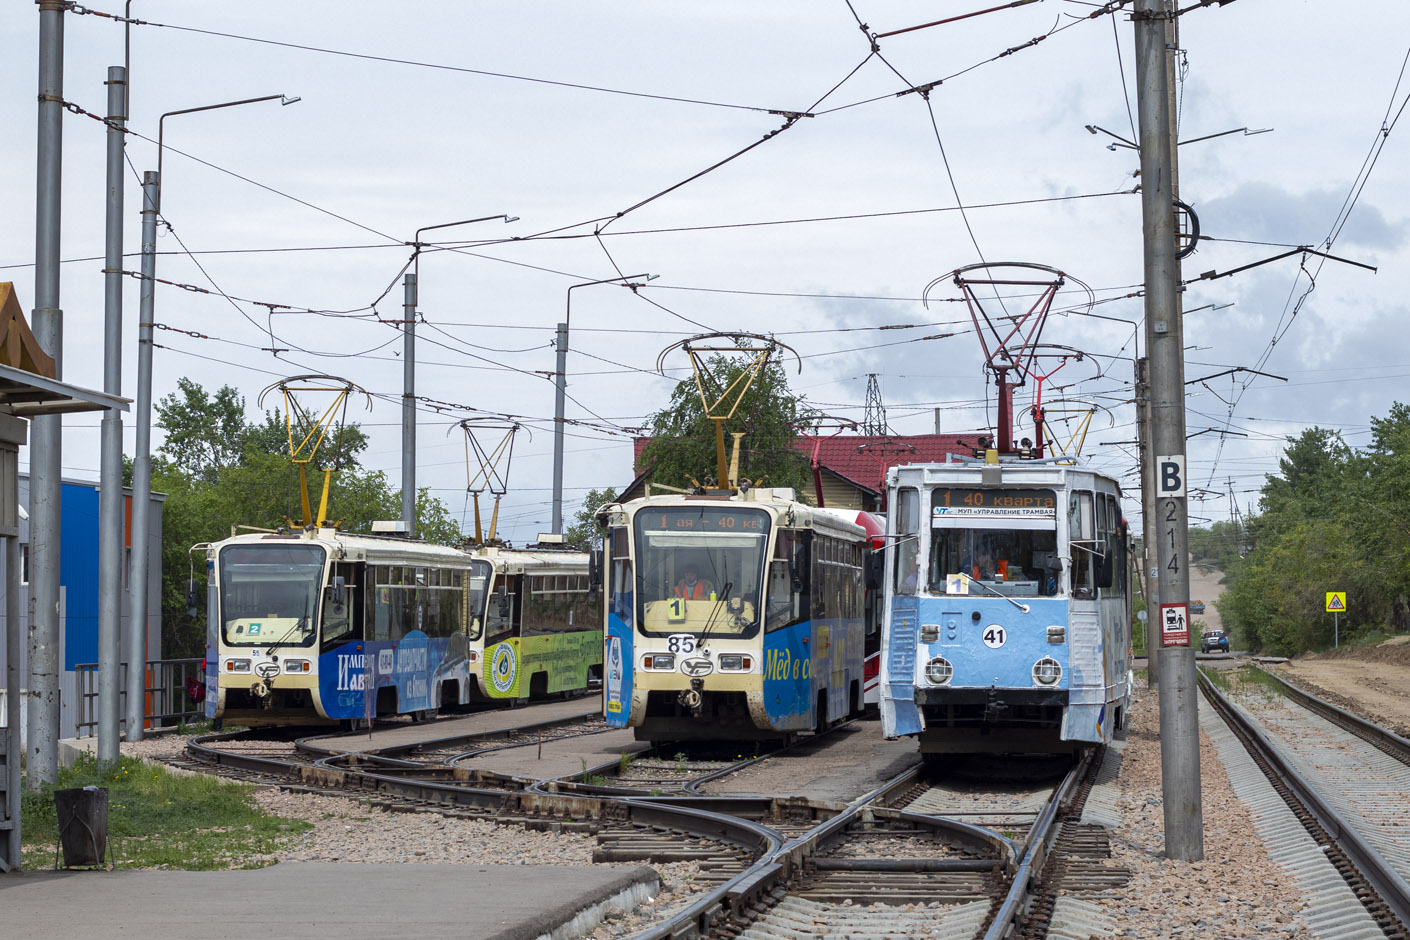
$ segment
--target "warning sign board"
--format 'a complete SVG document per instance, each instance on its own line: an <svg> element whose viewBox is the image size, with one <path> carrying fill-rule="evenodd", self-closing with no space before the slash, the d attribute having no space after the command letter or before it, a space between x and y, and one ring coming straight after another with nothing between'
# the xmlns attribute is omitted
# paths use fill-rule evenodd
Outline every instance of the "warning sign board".
<svg viewBox="0 0 1410 940"><path fill-rule="evenodd" d="M1161 647L1188 647L1190 643L1188 604L1161 604Z"/></svg>
<svg viewBox="0 0 1410 940"><path fill-rule="evenodd" d="M1347 608L1346 603L1346 592L1326 592L1326 612L1346 612Z"/></svg>

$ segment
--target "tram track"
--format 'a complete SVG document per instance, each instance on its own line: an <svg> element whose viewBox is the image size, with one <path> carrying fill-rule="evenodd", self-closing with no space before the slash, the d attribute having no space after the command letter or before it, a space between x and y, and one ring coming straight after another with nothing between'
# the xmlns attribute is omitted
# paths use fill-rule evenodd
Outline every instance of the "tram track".
<svg viewBox="0 0 1410 940"><path fill-rule="evenodd" d="M229 746L232 735L210 735L188 741L188 760L209 759L222 771L270 786L360 798L390 812L429 812L551 831L577 832L595 837L594 862L657 864L684 861L695 863L704 892L637 938L707 938L775 936L774 930L796 930L799 922L854 923L904 936L949 935L998 938L1043 936L1067 883L1082 891L1124 880L1124 872L1105 867L1110 845L1075 819L1093 775L1091 754L1055 786L1020 783L976 809L973 784L929 776L916 766L850 804L761 796L704 796L695 791L701 783L763 758L753 757L728 764L637 757L554 779L515 778L427 758L483 752L488 747L536 745L540 732L568 740L584 731L582 723L564 719L528 734L521 728L369 748L359 735L306 737L290 744ZM641 761L648 776L602 784L596 779ZM661 764L689 779L673 793L664 792Z"/></svg>
<svg viewBox="0 0 1410 940"><path fill-rule="evenodd" d="M1313 697L1300 690L1288 699L1307 710L1303 719L1281 712L1279 718L1301 722L1275 731L1236 704L1201 673L1199 679L1202 692L1296 821L1297 835L1280 828L1277 835L1282 844L1270 848L1300 877L1312 878L1311 867L1328 861L1345 883L1345 888L1320 904L1322 919L1336 918L1338 924L1360 923L1367 918L1386 938L1410 939L1410 886L1405 875L1410 865L1410 809L1402 807L1405 784L1390 781L1410 779L1406 765L1380 744L1365 743L1367 738L1396 737L1358 719L1349 723L1356 726L1355 736L1338 731L1353 717L1343 712L1333 728L1326 709L1340 710L1325 702L1307 703ZM1388 813L1366 812L1366 780L1382 773L1380 800L1375 809L1385 810L1387 795L1398 802ZM1307 835L1316 847L1314 856L1305 846ZM1325 750L1321 756L1313 752L1318 746Z"/></svg>

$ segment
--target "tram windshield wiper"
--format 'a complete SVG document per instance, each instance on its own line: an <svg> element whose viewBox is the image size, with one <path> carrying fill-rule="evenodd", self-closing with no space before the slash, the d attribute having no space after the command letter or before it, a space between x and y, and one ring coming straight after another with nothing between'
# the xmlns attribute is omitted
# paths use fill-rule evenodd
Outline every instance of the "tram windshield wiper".
<svg viewBox="0 0 1410 940"><path fill-rule="evenodd" d="M267 652L271 653L276 649L288 643L291 637L297 632L302 632L309 623L310 613L309 597L305 596L305 610L302 616L277 640L267 646Z"/></svg>
<svg viewBox="0 0 1410 940"><path fill-rule="evenodd" d="M1025 614L1030 612L1030 606L1017 601L1013 598L998 591L984 584L981 580L977 579L971 578L969 584L974 585L978 585L985 590L996 596L1000 597L1008 601Z"/></svg>
<svg viewBox="0 0 1410 940"><path fill-rule="evenodd" d="M726 582L718 596L698 640L698 645L703 646L717 618L722 606L726 604L733 586L732 582Z"/></svg>

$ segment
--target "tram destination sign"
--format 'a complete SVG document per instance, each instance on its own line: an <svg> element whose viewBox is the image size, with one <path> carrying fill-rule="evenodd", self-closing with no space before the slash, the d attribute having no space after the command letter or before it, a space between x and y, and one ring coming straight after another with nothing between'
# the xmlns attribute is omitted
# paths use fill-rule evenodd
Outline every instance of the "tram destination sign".
<svg viewBox="0 0 1410 940"><path fill-rule="evenodd" d="M1056 498L1051 490L1028 490L1008 489L1004 490L961 488L942 488L934 490L932 519L963 517L1011 518L1015 517L1052 519L1056 518Z"/></svg>
<svg viewBox="0 0 1410 940"><path fill-rule="evenodd" d="M676 508L642 511L638 516L638 525L645 531L691 532L702 533L761 533L767 530L767 515L759 510L738 510L712 507L699 509Z"/></svg>

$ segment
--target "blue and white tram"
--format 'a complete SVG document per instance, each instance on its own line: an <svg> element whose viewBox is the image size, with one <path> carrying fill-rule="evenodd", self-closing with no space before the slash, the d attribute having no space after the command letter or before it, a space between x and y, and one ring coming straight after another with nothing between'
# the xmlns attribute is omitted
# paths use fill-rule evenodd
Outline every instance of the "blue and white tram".
<svg viewBox="0 0 1410 940"><path fill-rule="evenodd" d="M473 666L467 628L479 620L471 614L472 603L483 605L484 578L470 555L452 548L399 538L347 534L328 527L303 531L238 535L207 547L209 583L206 715L220 722L254 727L335 721L349 725L387 714L430 715L443 705L460 705L471 700Z"/></svg>
<svg viewBox="0 0 1410 940"><path fill-rule="evenodd" d="M918 735L922 753L1059 752L1110 741L1116 727L1124 726L1132 689L1128 532L1121 513L1119 485L1110 477L1076 465L997 457L992 451L986 460L898 466L888 473L889 522L881 703L883 731L888 738Z"/></svg>
<svg viewBox="0 0 1410 940"><path fill-rule="evenodd" d="M855 522L856 513L813 508L795 500L791 489L754 488L737 495L686 495L654 496L606 506L597 515L608 531L605 547L607 604L604 661L604 715L609 726L634 728L638 739L654 741L775 741L801 731L820 730L862 710L865 648L864 610L867 531Z"/></svg>

